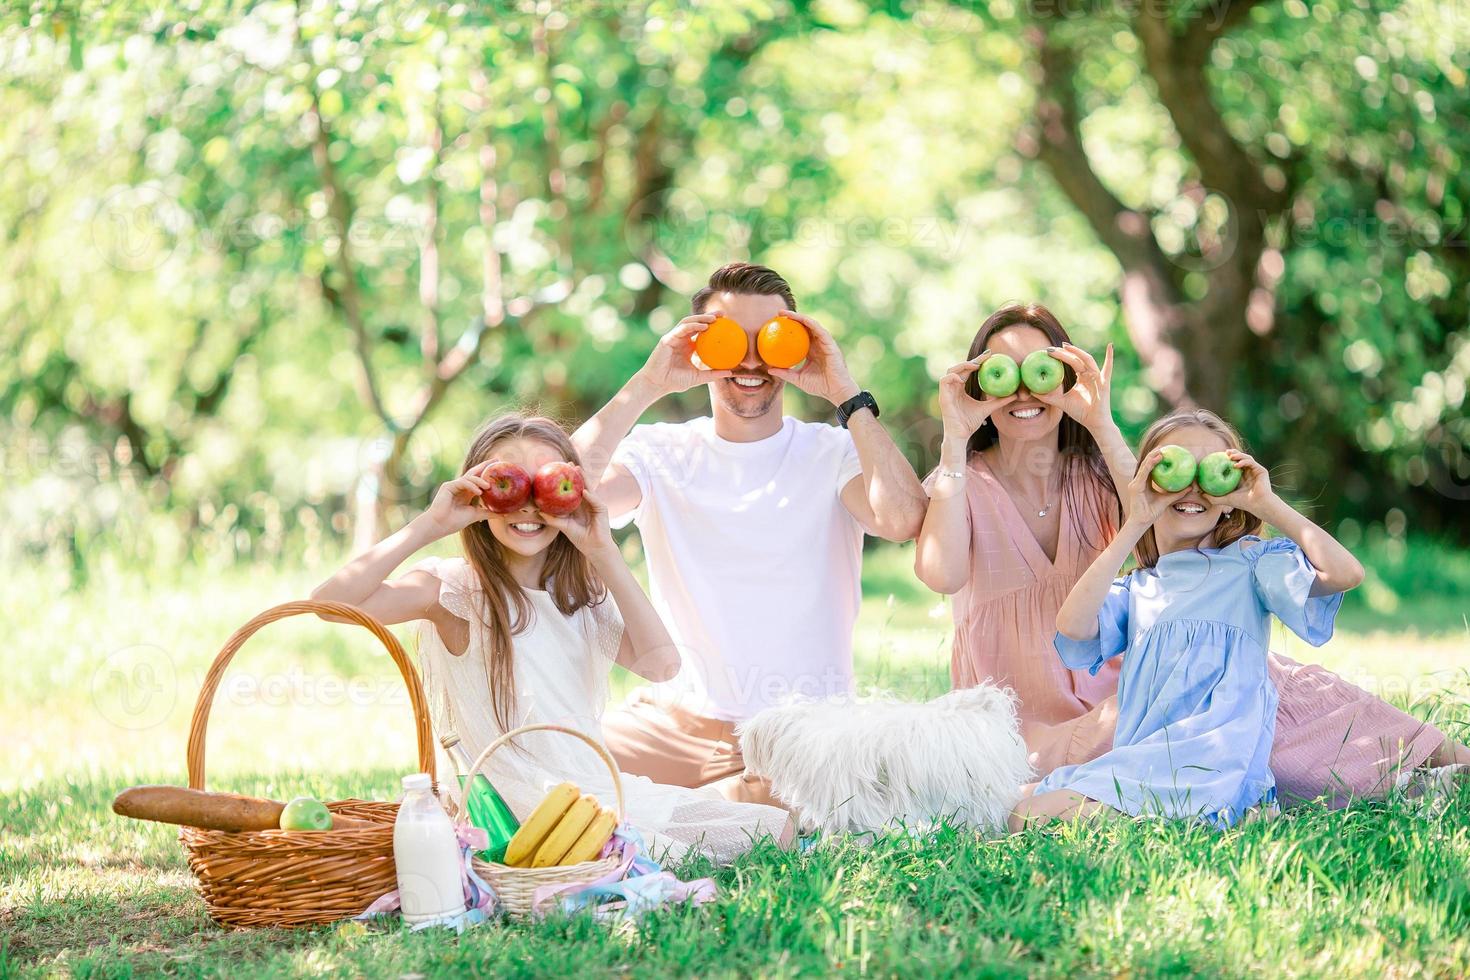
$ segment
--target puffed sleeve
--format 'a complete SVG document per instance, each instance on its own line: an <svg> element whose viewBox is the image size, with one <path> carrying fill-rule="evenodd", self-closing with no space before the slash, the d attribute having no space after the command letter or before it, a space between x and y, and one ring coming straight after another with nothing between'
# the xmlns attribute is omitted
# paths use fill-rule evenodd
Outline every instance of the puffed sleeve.
<svg viewBox="0 0 1470 980"><path fill-rule="evenodd" d="M422 560L411 567L410 572L424 571L439 580L439 602L446 610L467 621L474 626L482 621L476 607L476 596L479 591L479 584L474 572L463 558L444 559L431 557Z"/></svg>
<svg viewBox="0 0 1470 980"><path fill-rule="evenodd" d="M1343 600L1343 593L1311 597L1310 591L1316 579L1316 571L1299 546L1288 538L1273 538L1258 544L1246 551L1247 560L1251 562L1253 586L1262 604L1295 634L1314 646L1321 646L1332 637L1335 618Z"/></svg>
<svg viewBox="0 0 1470 980"><path fill-rule="evenodd" d="M1089 640L1074 640L1058 632L1054 641L1055 648L1065 664L1073 670L1087 669L1090 675L1096 675L1108 659L1125 652L1129 638L1129 597L1130 575L1114 580L1097 616L1098 632Z"/></svg>
<svg viewBox="0 0 1470 980"><path fill-rule="evenodd" d="M598 603L589 609L590 631L589 644L594 653L609 662L616 661L624 630L624 623L617 604L609 593Z"/></svg>
<svg viewBox="0 0 1470 980"><path fill-rule="evenodd" d="M449 690L450 677L440 659L451 656L445 648L434 624L428 620L419 620L414 623L418 652L418 668L429 712L441 764L448 765L448 759L437 745L437 737L456 729ZM468 620L472 633L478 628L479 618L473 613L473 597L467 590L467 577L473 577L473 573L462 559L444 559L429 557L415 564L409 572L424 572L438 579L440 603L449 611Z"/></svg>

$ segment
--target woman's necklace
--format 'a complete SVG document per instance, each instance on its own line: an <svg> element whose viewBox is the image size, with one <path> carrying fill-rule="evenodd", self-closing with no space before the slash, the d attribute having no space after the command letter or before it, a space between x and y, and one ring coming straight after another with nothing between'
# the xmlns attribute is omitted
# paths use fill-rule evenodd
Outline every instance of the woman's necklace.
<svg viewBox="0 0 1470 980"><path fill-rule="evenodd" d="M1054 504L1043 499L1039 507L1032 496L1021 492L1018 488L1011 485L1008 478L1003 478L1003 483L1013 496L1021 498L1023 502L1034 509L1038 519L1047 517Z"/></svg>

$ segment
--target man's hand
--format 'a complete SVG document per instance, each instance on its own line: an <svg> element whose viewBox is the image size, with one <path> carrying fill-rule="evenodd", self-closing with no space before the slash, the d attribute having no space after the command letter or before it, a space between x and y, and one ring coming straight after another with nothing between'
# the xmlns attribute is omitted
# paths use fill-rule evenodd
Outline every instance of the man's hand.
<svg viewBox="0 0 1470 980"><path fill-rule="evenodd" d="M671 330L661 338L637 376L656 397L682 392L700 384L732 376L732 372L727 370L702 370L691 363L695 338L716 319L717 314L692 314L683 319Z"/></svg>
<svg viewBox="0 0 1470 980"><path fill-rule="evenodd" d="M769 368L769 375L792 384L811 395L825 399L836 406L859 394L860 389L849 372L839 348L831 334L814 319L786 309L782 314L803 324L810 334L811 344L805 363L798 369Z"/></svg>

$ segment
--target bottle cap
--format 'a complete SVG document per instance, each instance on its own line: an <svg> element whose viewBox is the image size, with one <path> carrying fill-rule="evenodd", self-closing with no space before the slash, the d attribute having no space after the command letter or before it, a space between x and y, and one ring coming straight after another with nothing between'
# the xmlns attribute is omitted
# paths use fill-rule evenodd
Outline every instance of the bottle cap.
<svg viewBox="0 0 1470 980"><path fill-rule="evenodd" d="M431 788L432 784L432 777L427 773L422 772L402 776L402 785L405 790L427 790Z"/></svg>

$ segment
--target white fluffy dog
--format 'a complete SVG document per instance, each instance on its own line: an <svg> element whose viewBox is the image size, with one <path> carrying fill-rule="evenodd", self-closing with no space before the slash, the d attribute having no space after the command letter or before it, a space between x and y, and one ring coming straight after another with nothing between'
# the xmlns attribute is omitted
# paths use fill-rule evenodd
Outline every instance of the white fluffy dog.
<svg viewBox="0 0 1470 980"><path fill-rule="evenodd" d="M792 703L764 710L738 729L747 769L770 780L774 794L791 806L803 823L828 832L874 832L900 821L911 829L929 828L944 820L989 831L1005 829L1008 814L1031 773L1016 716L1013 692L987 684L952 692L925 703L843 698Z"/></svg>

